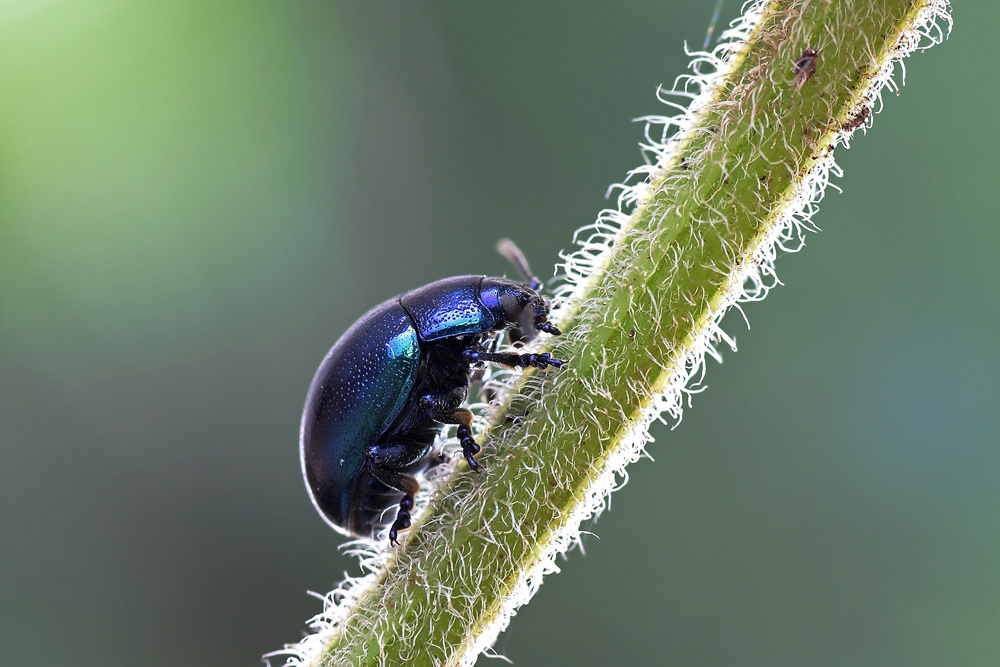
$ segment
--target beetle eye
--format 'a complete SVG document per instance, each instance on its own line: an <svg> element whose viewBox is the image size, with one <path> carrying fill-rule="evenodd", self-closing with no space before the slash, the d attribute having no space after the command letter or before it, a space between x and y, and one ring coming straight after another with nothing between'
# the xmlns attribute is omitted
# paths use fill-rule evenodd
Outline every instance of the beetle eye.
<svg viewBox="0 0 1000 667"><path fill-rule="evenodd" d="M501 307L509 320L516 321L522 310L522 304L515 294L505 293L501 295L500 299Z"/></svg>

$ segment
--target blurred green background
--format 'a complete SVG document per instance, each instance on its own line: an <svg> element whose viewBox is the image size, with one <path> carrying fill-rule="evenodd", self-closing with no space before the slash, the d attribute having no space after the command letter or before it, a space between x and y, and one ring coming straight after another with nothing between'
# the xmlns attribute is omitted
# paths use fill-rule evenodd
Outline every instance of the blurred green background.
<svg viewBox="0 0 1000 667"><path fill-rule="evenodd" d="M519 241L544 277L576 228L595 219L607 187L639 163L637 115L664 112L653 91L685 70L684 42L700 46L715 2L421 2L301 0L0 0L0 662L6 665L248 665L298 637L320 604L305 591L326 591L353 563L311 507L298 472L297 428L307 384L330 344L366 308L396 293L451 274L509 271L492 246L504 234ZM709 367L708 385L678 429L656 428L651 462L640 462L585 544L520 612L496 648L520 665L1000 665L1000 340L998 189L995 44L1000 8L986 0L956 2L954 35L946 44L907 60L907 87L838 160L847 172L824 202L807 249L778 261L784 286L747 310L754 329L729 318L742 350ZM736 0L725 0L723 23L737 12Z"/></svg>

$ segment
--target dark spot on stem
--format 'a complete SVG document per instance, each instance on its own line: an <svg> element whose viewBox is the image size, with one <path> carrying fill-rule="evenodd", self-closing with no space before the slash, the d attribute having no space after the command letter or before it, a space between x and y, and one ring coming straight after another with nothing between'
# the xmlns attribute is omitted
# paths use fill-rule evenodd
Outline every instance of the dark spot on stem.
<svg viewBox="0 0 1000 667"><path fill-rule="evenodd" d="M870 108L865 105L861 105L860 107L856 108L842 125L840 130L847 132L856 130L864 124L870 116L871 112Z"/></svg>
<svg viewBox="0 0 1000 667"><path fill-rule="evenodd" d="M815 76L818 56L818 51L811 49L805 49L799 58L794 64L793 69L793 73L797 82L796 91L800 90L805 83Z"/></svg>

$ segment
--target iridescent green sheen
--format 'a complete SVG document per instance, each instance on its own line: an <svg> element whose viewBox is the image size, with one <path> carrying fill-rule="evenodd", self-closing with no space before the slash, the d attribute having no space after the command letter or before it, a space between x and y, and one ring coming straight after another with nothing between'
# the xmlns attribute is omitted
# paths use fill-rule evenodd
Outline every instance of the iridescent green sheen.
<svg viewBox="0 0 1000 667"><path fill-rule="evenodd" d="M318 369L309 392L301 429L302 465L312 500L330 525L342 532L371 518L354 513L354 496L360 472L369 448L403 408L417 379L420 355L419 339L412 321L395 298L376 307L358 321L332 348Z"/></svg>

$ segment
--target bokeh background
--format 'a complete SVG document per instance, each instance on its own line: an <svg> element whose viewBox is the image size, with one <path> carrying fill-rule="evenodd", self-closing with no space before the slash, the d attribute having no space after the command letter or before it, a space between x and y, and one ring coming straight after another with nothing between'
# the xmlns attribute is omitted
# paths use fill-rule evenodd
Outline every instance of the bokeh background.
<svg viewBox="0 0 1000 667"><path fill-rule="evenodd" d="M305 591L326 591L353 563L310 505L298 471L297 428L306 386L328 347L359 314L385 297L451 274L510 271L492 247L500 235L518 239L544 277L576 228L594 220L608 186L639 162L640 127L629 119L662 110L653 91L685 70L684 42L701 45L715 2L389 2L385 0L0 0L0 661L5 665L255 665L265 653L297 639L320 604ZM783 287L748 311L753 328L728 320L742 350L709 367L708 385L678 429L656 428L652 462L639 462L584 546L518 615L497 648L520 665L1000 665L1000 342L998 193L995 44L1000 8L989 0L962 0L951 40L907 61L907 85L840 161L844 194L828 193L805 251L779 259ZM725 0L722 22L736 14L737 1Z"/></svg>

